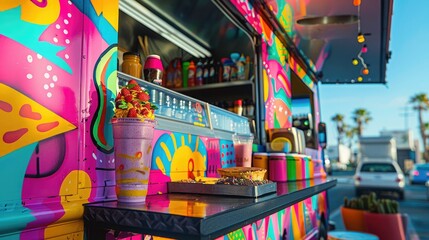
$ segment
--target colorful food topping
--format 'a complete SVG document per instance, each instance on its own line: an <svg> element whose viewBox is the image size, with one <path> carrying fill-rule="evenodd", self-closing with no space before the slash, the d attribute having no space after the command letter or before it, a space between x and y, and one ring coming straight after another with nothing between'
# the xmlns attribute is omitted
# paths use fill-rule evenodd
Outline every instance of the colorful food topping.
<svg viewBox="0 0 429 240"><path fill-rule="evenodd" d="M115 111L114 118L138 118L142 120L148 119L152 121L155 117L154 112L157 108L157 107L149 102L150 97L147 91L141 88L136 80L130 80L127 85L122 88L118 94L115 101Z"/></svg>

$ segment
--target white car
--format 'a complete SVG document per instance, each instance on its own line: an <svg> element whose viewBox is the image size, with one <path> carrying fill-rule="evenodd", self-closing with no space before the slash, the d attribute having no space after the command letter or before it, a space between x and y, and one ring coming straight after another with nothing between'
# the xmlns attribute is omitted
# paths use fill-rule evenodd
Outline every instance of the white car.
<svg viewBox="0 0 429 240"><path fill-rule="evenodd" d="M366 159L358 164L354 178L356 193L358 196L365 192L373 191L382 193L383 192L394 192L398 194L399 199L404 199L404 192L405 182L404 175L397 162L391 160L385 159Z"/></svg>

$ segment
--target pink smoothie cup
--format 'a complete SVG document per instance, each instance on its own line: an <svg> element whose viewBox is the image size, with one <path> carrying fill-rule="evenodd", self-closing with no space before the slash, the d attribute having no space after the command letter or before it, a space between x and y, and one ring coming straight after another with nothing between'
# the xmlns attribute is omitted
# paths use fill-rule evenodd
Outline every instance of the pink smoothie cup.
<svg viewBox="0 0 429 240"><path fill-rule="evenodd" d="M151 165L152 141L154 133L155 121L153 120L145 120L143 121L137 118L120 118L112 120L114 143L115 161L116 191L118 202L145 202L147 194L149 176Z"/></svg>
<svg viewBox="0 0 429 240"><path fill-rule="evenodd" d="M232 137L235 153L236 166L239 167L251 167L252 165L252 150L253 140L254 138L252 134L248 135L240 134L233 134Z"/></svg>

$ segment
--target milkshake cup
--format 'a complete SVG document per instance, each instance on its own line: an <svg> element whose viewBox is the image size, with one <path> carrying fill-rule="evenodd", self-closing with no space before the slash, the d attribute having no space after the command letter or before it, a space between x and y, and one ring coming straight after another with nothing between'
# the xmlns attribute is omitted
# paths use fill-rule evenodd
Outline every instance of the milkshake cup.
<svg viewBox="0 0 429 240"><path fill-rule="evenodd" d="M149 176L151 165L152 141L154 133L155 121L153 120L145 120L143 121L138 118L120 118L112 120L114 142L116 181L116 191L118 202L145 202L147 194Z"/></svg>
<svg viewBox="0 0 429 240"><path fill-rule="evenodd" d="M251 167L252 165L252 152L253 138L254 138L252 134L248 135L240 134L238 134L237 133L232 135L233 144L234 146L236 165L238 167Z"/></svg>

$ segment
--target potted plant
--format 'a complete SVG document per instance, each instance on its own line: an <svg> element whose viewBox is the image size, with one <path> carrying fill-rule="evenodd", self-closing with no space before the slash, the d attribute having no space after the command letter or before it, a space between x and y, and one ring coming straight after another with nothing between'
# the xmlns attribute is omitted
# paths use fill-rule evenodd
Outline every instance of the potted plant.
<svg viewBox="0 0 429 240"><path fill-rule="evenodd" d="M353 198L350 200L347 198L344 199L344 204L341 208L341 212L344 225L346 229L352 231L365 232L364 217L364 213L369 210L369 208L373 205L376 200L376 196L375 193L372 193L368 195L362 195L358 198Z"/></svg>
<svg viewBox="0 0 429 240"><path fill-rule="evenodd" d="M380 199L366 212L364 214L364 224L367 232L378 236L380 240L401 240L405 239L405 235L404 226L402 220L403 219L399 211L399 206L398 202L394 200L384 199Z"/></svg>
<svg viewBox="0 0 429 240"><path fill-rule="evenodd" d="M403 222L403 216L399 212L399 204L396 200L382 199L376 199L376 193L372 192L368 195L362 195L358 198L353 198L349 200L345 198L343 207L341 208L342 218L346 229L352 231L365 232L373 234L378 236L380 240L396 240L405 239L405 228Z"/></svg>

